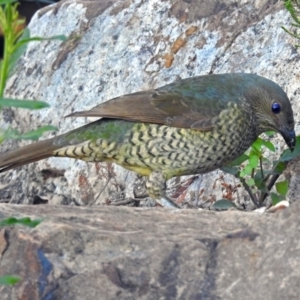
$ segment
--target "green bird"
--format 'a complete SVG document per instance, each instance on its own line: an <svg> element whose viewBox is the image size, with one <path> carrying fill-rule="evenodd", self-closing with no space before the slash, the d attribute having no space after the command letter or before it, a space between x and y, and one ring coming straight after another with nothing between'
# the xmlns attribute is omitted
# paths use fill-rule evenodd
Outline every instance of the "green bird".
<svg viewBox="0 0 300 300"><path fill-rule="evenodd" d="M159 88L135 93L115 98L101 104L87 111L72 113L69 117L102 117L102 119L53 138L35 143L0 155L0 173L29 163L53 156L79 159L89 162L112 162L147 177L146 187L149 195L163 206L177 207L176 203L166 196L166 181L175 176L205 173L224 166L238 157L251 146L260 134L266 131L273 130L281 134L289 148L293 150L295 146L294 118L290 102L286 94L275 82L254 74L238 73L234 74L215 74L184 79Z"/></svg>

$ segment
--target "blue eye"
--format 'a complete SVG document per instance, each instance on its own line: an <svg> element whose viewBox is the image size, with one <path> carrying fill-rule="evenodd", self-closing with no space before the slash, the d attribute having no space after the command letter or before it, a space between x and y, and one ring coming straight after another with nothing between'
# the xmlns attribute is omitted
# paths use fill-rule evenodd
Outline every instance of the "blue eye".
<svg viewBox="0 0 300 300"><path fill-rule="evenodd" d="M272 112L275 114L279 114L281 110L281 105L280 104L275 102L275 103L272 104Z"/></svg>

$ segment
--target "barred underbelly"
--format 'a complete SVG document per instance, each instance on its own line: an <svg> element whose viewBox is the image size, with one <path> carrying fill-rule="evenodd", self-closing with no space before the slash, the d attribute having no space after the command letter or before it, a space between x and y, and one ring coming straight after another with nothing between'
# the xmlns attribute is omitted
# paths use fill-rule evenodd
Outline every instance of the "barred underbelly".
<svg viewBox="0 0 300 300"><path fill-rule="evenodd" d="M93 141L87 141L80 144L67 146L54 151L53 154L55 156L64 157L68 157L72 158L79 159L89 162L93 162L114 161L114 157L116 157L118 153L118 150L120 146L118 143L114 142L107 141L107 140L100 139Z"/></svg>
<svg viewBox="0 0 300 300"><path fill-rule="evenodd" d="M148 175L152 170L161 171L169 178L180 175L203 173L219 168L240 155L250 146L252 142L243 143L241 135L235 132L230 132L224 135L218 126L215 130L207 132L201 132L196 130L176 128L161 125L145 124L137 124L129 135L127 140L120 148L116 157L116 162L124 167L135 171L143 175Z"/></svg>

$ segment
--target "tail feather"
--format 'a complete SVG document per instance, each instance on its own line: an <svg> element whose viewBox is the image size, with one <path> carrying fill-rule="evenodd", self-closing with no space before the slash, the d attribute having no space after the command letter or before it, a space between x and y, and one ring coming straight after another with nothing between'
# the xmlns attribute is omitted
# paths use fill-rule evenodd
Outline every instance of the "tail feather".
<svg viewBox="0 0 300 300"><path fill-rule="evenodd" d="M7 171L11 169L43 159L53 156L53 151L61 147L53 144L54 138L46 140L31 144L20 148L15 150L9 151L6 153L0 155L0 173Z"/></svg>
<svg viewBox="0 0 300 300"><path fill-rule="evenodd" d="M120 139L124 134L122 130L121 130L116 133L116 129L111 131L111 122L115 122L108 119L101 119L78 128L50 139L33 143L15 150L9 151L0 155L0 173L7 171L11 169L37 161L54 156L67 157L81 159L87 161L103 161L105 157L101 157L101 153L93 153L94 151L90 141L97 140L105 136L107 140L112 140L112 145L114 141ZM100 151L97 146L95 152ZM130 129L131 123L126 126Z"/></svg>

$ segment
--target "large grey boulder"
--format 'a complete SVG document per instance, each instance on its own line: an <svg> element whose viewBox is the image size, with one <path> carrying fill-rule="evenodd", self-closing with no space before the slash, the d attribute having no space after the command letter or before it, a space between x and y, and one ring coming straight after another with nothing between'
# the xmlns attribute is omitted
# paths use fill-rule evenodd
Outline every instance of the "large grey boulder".
<svg viewBox="0 0 300 300"><path fill-rule="evenodd" d="M234 1L230 0L182 1L130 0L122 1L97 1L65 0L57 4L44 8L35 15L29 26L32 35L41 37L63 34L69 37L68 42L52 41L31 43L8 84L7 95L19 98L43 99L52 106L39 112L5 110L3 127L14 126L26 131L45 124L52 124L59 128L58 133L66 132L93 120L92 118L72 118L64 119L63 116L77 110L88 109L115 96L165 85L177 79L210 73L243 72L254 72L278 82L291 98L297 120L299 104L296 100L298 89L299 55L293 46L294 40L279 27L282 25L290 27L290 16L283 6L282 1ZM115 165L103 164L88 164L84 162L58 158L50 158L2 175L0 195L1 201L8 201L12 203L31 203L36 196L47 200L52 204L100 205L138 196L143 192L143 181L134 174ZM196 205L207 205L226 194L225 186L238 184L233 177L218 171L188 181L191 185L187 190L180 188L188 178L171 180L169 193ZM242 189L238 188L238 193L233 194L234 200L244 202L247 198ZM25 142L4 144L2 151L20 146ZM275 144L280 150L284 144L279 137Z"/></svg>
<svg viewBox="0 0 300 300"><path fill-rule="evenodd" d="M178 210L114 207L75 207L59 205L24 205L0 204L0 218L29 216L34 219L42 218L43 222L34 229L19 226L0 228L0 276L10 274L22 276L22 281L13 287L0 286L0 299L44 300L145 299L250 299L298 299L300 294L299 245L298 239L300 204L295 202L290 208L277 214L262 214L238 211L216 212L197 210ZM297 120L299 116L298 92L299 54L292 45L296 42L281 29L281 24L289 28L290 16L283 8L282 1L252 0L159 1L155 0L93 1L67 0L43 9L36 14L30 25L32 35L47 36L62 34L69 36L68 42L51 41L30 44L8 84L7 95L23 98L43 99L52 106L39 112L27 112L19 110L5 110L1 127L15 126L25 131L44 124L57 125L60 133L88 123L93 118L64 120L63 116L77 110L88 109L103 101L119 95L160 86L181 78L210 73L241 72L254 72L280 83L291 99ZM92 164L66 159L52 158L0 175L0 202L27 203L39 198L50 200L48 204L101 205L143 193L143 181L134 174L114 165ZM185 198L192 204L203 205L221 197L224 192L221 186L228 184L237 185L233 178L218 171L187 181L190 185L187 190L180 188L180 200ZM298 199L299 171L298 162L294 161L285 174L290 180L290 200ZM11 142L1 146L3 151L20 146L23 142ZM170 182L170 194L176 194L176 185L184 185L183 180ZM283 143L279 137L275 142L278 149L282 149ZM239 188L239 198L243 202L245 196Z"/></svg>
<svg viewBox="0 0 300 300"><path fill-rule="evenodd" d="M300 290L299 247L300 206L298 202L281 214L263 214L232 211L223 213L200 210L179 210L115 207L71 207L47 205L31 206L0 204L0 219L9 216L21 217L28 216L34 219L43 218L43 222L34 229L29 229L19 226L2 229L0 233L0 276L10 274L22 276L21 282L12 287L0 286L1 300L30 300L43 299L47 300L142 299L169 299L214 300L221 299L232 300L241 299L246 300L261 299L268 300L299 299Z"/></svg>

